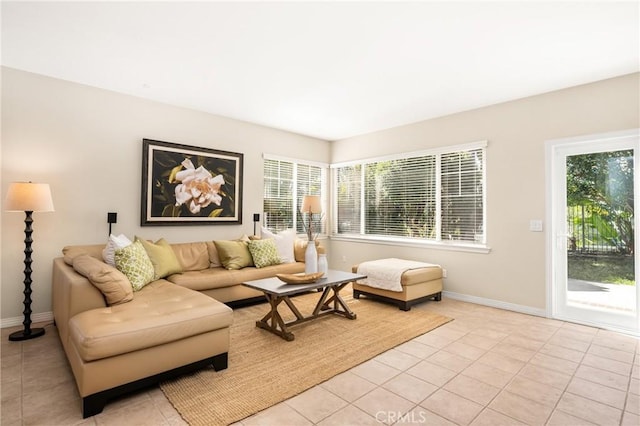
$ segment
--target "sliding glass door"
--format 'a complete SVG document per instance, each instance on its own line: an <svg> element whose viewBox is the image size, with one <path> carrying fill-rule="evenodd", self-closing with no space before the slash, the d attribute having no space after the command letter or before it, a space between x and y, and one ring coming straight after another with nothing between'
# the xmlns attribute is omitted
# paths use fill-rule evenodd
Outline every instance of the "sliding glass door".
<svg viewBox="0 0 640 426"><path fill-rule="evenodd" d="M636 168L638 149L638 134L615 136L553 143L551 150L552 171L550 183L552 196L551 251L551 297L553 316L560 319L636 333L640 330L638 313L640 300L636 283L636 257L635 244L637 229L636 207L638 200L638 175Z"/></svg>

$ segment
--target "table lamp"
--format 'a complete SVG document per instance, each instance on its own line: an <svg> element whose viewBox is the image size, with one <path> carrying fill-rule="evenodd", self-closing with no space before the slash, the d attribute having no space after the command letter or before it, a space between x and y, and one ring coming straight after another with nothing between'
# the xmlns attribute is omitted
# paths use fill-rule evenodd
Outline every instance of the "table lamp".
<svg viewBox="0 0 640 426"><path fill-rule="evenodd" d="M315 243L315 239L313 227L313 214L318 214L322 212L320 196L308 195L303 197L301 212L307 214L308 220L306 226L303 219L303 224L307 233L308 241L305 253L305 272L306 274L318 272L318 258Z"/></svg>
<svg viewBox="0 0 640 426"><path fill-rule="evenodd" d="M303 197L301 209L300 209L302 213L306 213L308 216L308 222L306 226L307 235L309 241L316 240L313 236L313 214L318 214L322 212L320 196L314 195L307 195Z"/></svg>
<svg viewBox="0 0 640 426"><path fill-rule="evenodd" d="M31 266L32 260L31 255L33 251L31 247L33 240L31 236L32 232L32 213L35 211L45 212L54 211L54 209L49 184L41 184L29 182L15 182L10 184L5 200L5 211L24 211L26 216L25 219L25 258L24 263L25 267L24 272L24 323L23 321L24 329L9 335L9 341L21 341L41 336L45 333L43 328L31 328L31 285L32 281L31 276L32 271Z"/></svg>

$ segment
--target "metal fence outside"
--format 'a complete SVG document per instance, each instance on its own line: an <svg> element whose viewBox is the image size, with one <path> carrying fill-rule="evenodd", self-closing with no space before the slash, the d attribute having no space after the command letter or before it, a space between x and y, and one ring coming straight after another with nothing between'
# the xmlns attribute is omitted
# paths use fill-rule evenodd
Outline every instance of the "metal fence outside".
<svg viewBox="0 0 640 426"><path fill-rule="evenodd" d="M613 254L620 253L623 249L610 234L611 234L610 226L605 226L602 218L598 216L589 205L567 206L567 222L568 248L569 252L576 254Z"/></svg>

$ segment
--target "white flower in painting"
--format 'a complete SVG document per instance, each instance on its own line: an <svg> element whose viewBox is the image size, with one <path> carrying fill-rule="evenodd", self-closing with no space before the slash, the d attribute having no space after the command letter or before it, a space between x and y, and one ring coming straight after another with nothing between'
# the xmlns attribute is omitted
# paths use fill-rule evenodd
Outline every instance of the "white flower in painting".
<svg viewBox="0 0 640 426"><path fill-rule="evenodd" d="M221 186L225 183L222 175L213 176L208 170L201 166L196 169L190 159L185 159L181 164L185 169L176 173L175 180L181 182L175 187L176 207L185 204L192 214L198 214L202 208L205 208L213 203L219 206L222 200L221 194L219 194Z"/></svg>

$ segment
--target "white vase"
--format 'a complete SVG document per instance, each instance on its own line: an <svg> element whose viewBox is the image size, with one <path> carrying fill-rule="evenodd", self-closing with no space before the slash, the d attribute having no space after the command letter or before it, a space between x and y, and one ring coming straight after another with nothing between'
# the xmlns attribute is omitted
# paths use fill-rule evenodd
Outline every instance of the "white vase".
<svg viewBox="0 0 640 426"><path fill-rule="evenodd" d="M325 277L328 271L328 264L326 254L322 253L318 255L318 272L322 272L323 273L323 277Z"/></svg>
<svg viewBox="0 0 640 426"><path fill-rule="evenodd" d="M305 253L305 273L309 274L310 273L314 273L318 272L318 258L315 243L314 241L309 241Z"/></svg>

